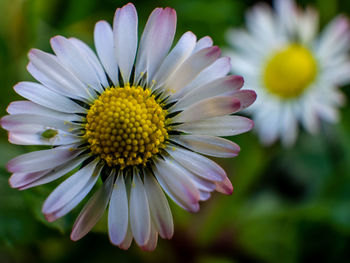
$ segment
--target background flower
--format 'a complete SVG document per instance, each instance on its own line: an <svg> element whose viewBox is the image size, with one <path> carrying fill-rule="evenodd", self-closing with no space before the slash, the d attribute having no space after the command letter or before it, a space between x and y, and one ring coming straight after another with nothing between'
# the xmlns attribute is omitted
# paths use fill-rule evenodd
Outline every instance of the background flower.
<svg viewBox="0 0 350 263"><path fill-rule="evenodd" d="M157 250L151 253L143 252L134 245L126 252L112 246L106 236L106 217L80 242L71 242L68 237L75 219L82 207L79 207L66 217L53 223L47 223L41 212L42 203L59 182L20 192L8 186L9 173L5 169L6 162L17 155L40 148L28 146L20 147L9 144L6 132L0 128L0 259L4 262L110 262L115 259L121 262L267 262L302 262L318 260L322 262L349 262L350 222L349 198L350 180L350 107L346 106L340 110L342 118L335 126L324 125L322 133L312 136L301 133L294 147L288 150L282 149L277 145L262 149L254 133L240 135L234 138L239 145L245 145L239 156L231 160L218 161L225 169L236 187L234 195L228 197L217 193L201 206L200 214L191 214L171 204L176 230L172 240L159 240ZM48 39L54 35L74 36L93 46L92 32L96 21L107 18L110 24L116 7L127 4L121 1L97 0L39 0L33 1L5 0L0 2L0 74L1 80L0 115L5 116L7 106L11 101L20 99L13 90L13 86L19 81L32 79L25 69L29 49L34 47L51 53ZM230 27L244 26L245 11L259 1L223 0L163 0L159 1L134 1L138 10L140 24L144 25L151 11L158 6L170 6L176 9L178 17L176 42L183 31L191 30L199 37L210 35L220 47L226 45L225 32ZM350 2L341 0L299 0L300 5L312 5L320 11L320 26L324 27L339 13L350 14ZM350 98L349 88L343 87L343 92Z"/></svg>
<svg viewBox="0 0 350 263"><path fill-rule="evenodd" d="M321 122L326 121L333 123L339 121L339 107L345 104L345 96L340 92L339 87L350 82L350 59L349 55L350 45L350 25L348 19L340 15L329 23L323 32L319 32L319 22L318 11L310 7L304 10L292 0L273 0L274 10L264 3L258 4L248 11L246 16L247 30L241 30L233 29L228 32L228 41L235 49L230 52L233 63L233 72L240 74L246 73L246 86L255 90L258 94L257 103L249 110L256 122L256 129L263 144L270 144L281 138L282 143L287 146L293 145L298 135L299 124L313 135L320 129Z"/></svg>

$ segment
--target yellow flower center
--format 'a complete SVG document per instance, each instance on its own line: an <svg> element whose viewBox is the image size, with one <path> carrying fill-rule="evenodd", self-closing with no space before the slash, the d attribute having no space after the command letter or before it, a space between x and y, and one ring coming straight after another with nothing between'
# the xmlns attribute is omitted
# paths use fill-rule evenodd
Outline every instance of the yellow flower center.
<svg viewBox="0 0 350 263"><path fill-rule="evenodd" d="M315 79L317 72L317 64L311 52L303 46L296 44L292 44L283 50L275 54L268 62L264 71L263 78L265 86L269 92L285 99L293 98L299 96Z"/></svg>
<svg viewBox="0 0 350 263"><path fill-rule="evenodd" d="M100 156L106 162L108 166L119 166L123 169L128 166L139 165L146 165L147 161L154 155L158 153L160 149L164 147L165 140L169 137L166 126L166 112L157 101L149 89L140 87L126 85L125 87L111 87L104 91L93 103L87 113L87 122L85 126L85 137L90 145L91 152Z"/></svg>

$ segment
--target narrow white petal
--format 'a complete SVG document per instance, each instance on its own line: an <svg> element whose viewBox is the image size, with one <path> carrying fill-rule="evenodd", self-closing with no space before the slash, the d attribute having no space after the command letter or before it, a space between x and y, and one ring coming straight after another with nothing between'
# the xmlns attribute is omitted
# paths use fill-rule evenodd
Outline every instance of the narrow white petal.
<svg viewBox="0 0 350 263"><path fill-rule="evenodd" d="M15 102L11 102L7 109L7 112L12 115L24 114L31 115L39 115L53 118L61 120L68 122L77 121L81 121L82 117L78 115L70 113L67 113L61 112L47 108L30 101L13 101Z"/></svg>
<svg viewBox="0 0 350 263"><path fill-rule="evenodd" d="M148 198L150 208L151 216L153 220L155 226L161 237L169 239L173 236L174 229L173 220L170 208L167 200L157 181L155 179L152 174L147 174L144 178L144 182L145 188Z"/></svg>
<svg viewBox="0 0 350 263"><path fill-rule="evenodd" d="M14 173L27 172L35 172L53 168L67 162L77 156L82 150L73 149L69 146L61 146L52 149L36 151L28 153L18 156L11 160L7 164L7 168L10 172Z"/></svg>
<svg viewBox="0 0 350 263"><path fill-rule="evenodd" d="M240 100L235 98L231 96L217 96L215 97L206 99L196 103L190 106L180 113L173 118L173 122L192 122L215 117L225 115L231 114L239 111L243 108Z"/></svg>
<svg viewBox="0 0 350 263"><path fill-rule="evenodd" d="M143 246L141 248L142 250L147 251L154 251L157 245L158 237L158 233L155 226L154 225L152 221L151 226L150 236L148 242Z"/></svg>
<svg viewBox="0 0 350 263"><path fill-rule="evenodd" d="M29 53L30 62L27 67L27 69L32 75L35 78L45 86L62 95L81 100L88 101L91 99L91 95L87 87L76 77L61 64L56 56L47 53L36 49L32 49Z"/></svg>
<svg viewBox="0 0 350 263"><path fill-rule="evenodd" d="M23 97L36 103L42 106L58 111L68 113L82 113L86 111L86 110L76 103L66 97L59 94L50 90L44 86L37 83L31 82L21 82L16 84L14 88L17 93Z"/></svg>
<svg viewBox="0 0 350 263"><path fill-rule="evenodd" d="M79 48L79 49L83 55L88 61L95 71L98 77L100 84L95 89L101 92L103 91L103 87L107 87L109 86L106 75L100 61L99 60L95 53L87 44L80 40L76 38L69 38L69 41Z"/></svg>
<svg viewBox="0 0 350 263"><path fill-rule="evenodd" d="M172 107L175 111L182 110L191 105L199 101L209 98L225 94L229 92L232 92L240 89L243 85L244 79L240 76L236 76L230 75L213 81L202 86L195 88L184 95L184 97L180 98L178 102Z"/></svg>
<svg viewBox="0 0 350 263"><path fill-rule="evenodd" d="M133 238L133 237L130 224L129 222L127 232L125 237L123 241L119 246L118 244L118 247L124 250L127 250L130 246L132 242Z"/></svg>
<svg viewBox="0 0 350 263"><path fill-rule="evenodd" d="M144 246L148 241L150 236L151 225L150 213L148 201L144 186L139 174L134 171L133 174L133 178L130 195L130 221L132 233L134 237L135 242L140 246Z"/></svg>
<svg viewBox="0 0 350 263"><path fill-rule="evenodd" d="M171 198L175 202L181 207L191 212L197 212L199 209L199 203L198 205L199 198L199 194L198 190L190 179L185 174L189 172L186 169L174 164L175 160L166 157L165 161L160 159L155 162L156 169L155 174L158 181L164 190Z"/></svg>
<svg viewBox="0 0 350 263"><path fill-rule="evenodd" d="M10 115L4 116L1 120L1 124L4 129L11 131L16 130L18 131L20 126L27 125L41 125L47 128L56 129L68 132L70 132L75 129L79 129L82 127L78 124L77 124L59 119L42 115L43 116L31 114L16 114L14 115Z"/></svg>
<svg viewBox="0 0 350 263"><path fill-rule="evenodd" d="M207 36L204 37L198 40L198 42L197 42L195 47L193 51L193 53L196 53L201 50L205 48L211 47L213 45L213 41L211 37Z"/></svg>
<svg viewBox="0 0 350 263"><path fill-rule="evenodd" d="M180 66L191 54L195 46L196 40L196 36L191 32L187 32L183 34L175 46L163 61L154 77L154 79L160 86L164 84L167 80Z"/></svg>
<svg viewBox="0 0 350 263"><path fill-rule="evenodd" d="M84 156L79 156L71 161L68 162L53 169L44 170L43 172L29 173L16 173L11 176L9 181L11 186L19 189L20 190L24 190L36 186L48 183L53 181L63 176L69 172L73 170L85 160L89 157L86 155L82 155Z"/></svg>
<svg viewBox="0 0 350 263"><path fill-rule="evenodd" d="M126 236L129 222L129 213L127 193L124 180L124 175L120 172L114 185L110 201L109 209L108 214L108 227L109 237L111 241L114 245L120 245L124 240Z"/></svg>
<svg viewBox="0 0 350 263"><path fill-rule="evenodd" d="M163 9L157 8L151 14L141 38L138 56L136 64L136 68L135 77L138 78L141 72L147 72L147 79L148 81L152 80L155 72L158 68L162 62L164 58L168 52L172 44L175 32L176 26L176 13L174 9L168 8Z"/></svg>
<svg viewBox="0 0 350 263"><path fill-rule="evenodd" d="M231 195L233 191L233 187L228 177L224 177L226 178L224 180L220 182L216 182L217 188L216 186L216 191L220 192L221 193L228 195Z"/></svg>
<svg viewBox="0 0 350 263"><path fill-rule="evenodd" d="M230 69L231 69L230 58L226 57L221 57L198 74L198 76L185 87L182 92L185 94L199 87L209 83L215 80L225 76L229 73Z"/></svg>
<svg viewBox="0 0 350 263"><path fill-rule="evenodd" d="M73 241L77 241L83 237L92 229L102 216L107 206L112 192L114 180L115 176L113 171L104 183L104 185L95 193L84 207L75 222L72 231L71 236L70 236Z"/></svg>
<svg viewBox="0 0 350 263"><path fill-rule="evenodd" d="M111 27L107 21L101 21L96 24L94 34L94 39L96 50L101 62L109 77L115 86L118 86L119 83L118 78L118 68L117 61L115 56L114 47L113 32Z"/></svg>
<svg viewBox="0 0 350 263"><path fill-rule="evenodd" d="M173 146L169 146L171 147L167 151L171 156L186 168L196 174L208 180L217 181L222 181L226 176L225 171L217 164L213 161L199 154L183 149Z"/></svg>
<svg viewBox="0 0 350 263"><path fill-rule="evenodd" d="M100 169L96 168L97 162L99 161L95 160L82 168L73 175L71 176L58 186L49 196L46 200L41 211L45 214L51 214L65 206L69 202L86 187L90 179L93 179L93 185L97 181Z"/></svg>
<svg viewBox="0 0 350 263"><path fill-rule="evenodd" d="M214 47L205 48L196 53L192 55L185 61L181 65L173 75L169 78L165 84L165 88L174 96L182 89L188 85L191 81L195 79L198 74L204 69L211 64L220 56L221 52L218 47L214 46Z"/></svg>
<svg viewBox="0 0 350 263"><path fill-rule="evenodd" d="M61 36L57 36L52 38L50 42L53 50L62 64L68 69L72 71L81 81L91 88L98 91L102 91L101 82L100 82L98 74L92 65L90 64L88 56L86 55L86 51L84 51L79 48L69 40Z"/></svg>
<svg viewBox="0 0 350 263"><path fill-rule="evenodd" d="M134 62L136 54L138 38L137 34L138 19L136 10L133 4L129 3L121 8L116 10L113 26L114 42L114 47L118 65L123 79L125 83L129 83L130 76L131 72Z"/></svg>
<svg viewBox="0 0 350 263"><path fill-rule="evenodd" d="M201 201L205 201L209 199L211 197L211 193L209 192L200 190L199 193L200 191L200 199Z"/></svg>
<svg viewBox="0 0 350 263"><path fill-rule="evenodd" d="M254 124L253 121L247 118L239 116L223 116L221 117L217 117L201 121L191 122L193 123L184 123L180 125L176 126L176 130L188 133L197 134L217 136L231 136L243 133L251 130Z"/></svg>
<svg viewBox="0 0 350 263"><path fill-rule="evenodd" d="M224 158L229 158L237 156L240 150L239 146L233 142L223 138L213 136L203 135L175 135L171 137L173 141L193 151L206 155Z"/></svg>
<svg viewBox="0 0 350 263"><path fill-rule="evenodd" d="M74 143L78 143L82 141L81 137L59 130L52 130L57 134L54 134L52 138L47 138L42 135L47 131L47 127L44 127L40 125L22 125L21 129L15 130L10 131L8 139L10 143L21 145L48 145L53 146L66 145Z"/></svg>

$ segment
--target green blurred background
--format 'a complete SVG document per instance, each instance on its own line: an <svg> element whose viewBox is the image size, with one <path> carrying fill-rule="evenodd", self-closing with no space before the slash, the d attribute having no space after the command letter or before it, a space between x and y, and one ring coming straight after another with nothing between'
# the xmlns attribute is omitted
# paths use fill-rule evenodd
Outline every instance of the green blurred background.
<svg viewBox="0 0 350 263"><path fill-rule="evenodd" d="M10 188L8 184L9 173L5 169L6 162L16 155L30 151L36 148L9 145L5 131L0 130L0 262L121 262L195 262L202 263L257 262L285 263L300 262L350 262L350 105L342 109L341 122L337 125L324 125L319 136L311 136L303 132L294 148L285 150L279 144L266 148L261 147L254 133L237 136L234 140L241 145L242 151L238 158L218 162L224 166L235 187L233 196L225 196L215 193L209 201L202 203L200 212L196 214L187 213L171 203L175 224L175 233L172 240L160 240L156 252L142 252L135 244L127 252L110 245L106 231L106 219L101 220L91 233L78 242L70 241L69 234L75 218L81 207L54 223L47 223L40 212L42 203L58 182L21 192ZM76 36L92 46L94 23L102 18L111 22L116 8L128 2L113 0L0 0L0 116L5 115L8 102L20 99L11 88L20 80L33 80L24 68L28 62L27 53L33 47L51 52L48 41L53 35ZM216 45L225 46L225 32L228 27L244 25L244 11L258 1L250 0L176 0L151 1L139 0L134 2L139 13L139 24L142 29L150 12L157 6L176 8L178 16L177 38L186 31L191 30L199 37L211 35ZM320 11L322 27L340 12L350 15L350 2L346 0L299 0L300 5L313 5ZM349 87L343 87L344 91L350 99Z"/></svg>

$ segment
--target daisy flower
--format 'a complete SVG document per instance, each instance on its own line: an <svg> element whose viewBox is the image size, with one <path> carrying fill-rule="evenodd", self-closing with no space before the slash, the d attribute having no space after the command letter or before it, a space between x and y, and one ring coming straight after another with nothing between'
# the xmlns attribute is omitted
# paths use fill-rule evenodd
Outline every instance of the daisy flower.
<svg viewBox="0 0 350 263"><path fill-rule="evenodd" d="M207 200L214 190L231 195L233 188L224 170L213 161L201 155L220 157L235 157L240 149L237 144L217 136L229 136L246 132L252 128L252 121L243 117L230 115L245 108L254 102L256 95L254 91L240 90L243 84L243 77L228 75L231 61L226 57L220 57L220 49L213 45L211 38L205 37L197 41L192 31L183 34L171 51L176 25L176 11L170 8L156 8L150 16L138 44L138 18L134 5L130 3L116 10L112 28L106 21L96 23L94 38L97 55L85 44L78 39L56 36L51 39L51 45L55 55L34 49L29 52L28 72L40 83L26 82L18 83L14 88L16 92L28 100L12 102L7 109L9 114L1 119L1 126L9 132L9 141L14 144L29 145L49 145L53 148L23 154L9 161L7 168L12 174L9 180L11 186L20 190L48 183L72 172L46 199L42 211L48 221L53 221L65 215L80 203L99 181L101 186L84 206L73 227L71 239L75 241L87 234L101 217L108 205L108 230L111 243L127 250L133 239L143 250L152 250L156 247L158 235L169 240L173 234L173 219L165 193L179 206L191 212L199 211L199 201Z"/></svg>
<svg viewBox="0 0 350 263"><path fill-rule="evenodd" d="M274 0L276 10L272 10L267 4L259 4L249 11L246 18L247 30L232 30L228 32L228 41L236 49L227 52L232 59L233 73L244 74L246 81L246 87L256 90L258 99L248 111L252 114L256 129L263 144L271 144L279 138L286 147L293 144L297 138L299 122L309 132L314 135L319 129L320 121L336 122L339 117L337 108L345 103L343 95L337 87L350 82L350 62L348 54L350 39L349 23L345 17L339 16L330 23L320 35L318 35L318 14L314 9L308 8L304 11L297 7L293 0Z"/></svg>

